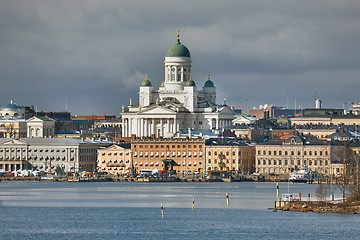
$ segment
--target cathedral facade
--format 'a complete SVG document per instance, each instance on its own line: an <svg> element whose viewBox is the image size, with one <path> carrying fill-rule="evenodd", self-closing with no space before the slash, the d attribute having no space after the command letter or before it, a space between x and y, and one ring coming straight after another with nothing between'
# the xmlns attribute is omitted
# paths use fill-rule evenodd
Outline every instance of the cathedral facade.
<svg viewBox="0 0 360 240"><path fill-rule="evenodd" d="M216 104L216 89L212 81L209 76L201 89L197 88L196 84L191 75L191 57L190 52L187 47L180 42L180 38L178 33L176 43L168 49L164 63L164 73L165 77L159 88L155 89L147 76L140 86L138 105L133 105L131 100L128 106L122 108L122 137L129 137L134 136L139 137L148 137L165 138L172 137L178 132L182 130L195 129L221 129L230 126L234 117L234 112L225 102L222 104Z"/></svg>

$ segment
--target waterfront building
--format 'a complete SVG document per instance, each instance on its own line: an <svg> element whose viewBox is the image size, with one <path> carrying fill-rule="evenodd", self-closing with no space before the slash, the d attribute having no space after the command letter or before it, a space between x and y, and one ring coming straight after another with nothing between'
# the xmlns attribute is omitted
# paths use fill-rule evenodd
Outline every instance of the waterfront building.
<svg viewBox="0 0 360 240"><path fill-rule="evenodd" d="M304 166L313 171L324 174L332 174L332 157L334 149L328 141L320 140L315 138L307 139L300 135L293 135L282 139L273 139L263 143L259 143L256 147L256 172L263 174L288 174L295 170L301 169Z"/></svg>
<svg viewBox="0 0 360 240"><path fill-rule="evenodd" d="M71 172L92 171L96 168L97 152L98 144L72 139L40 138L5 139L0 139L0 171L29 170L37 170L51 173L60 172L66 173Z"/></svg>
<svg viewBox="0 0 360 240"><path fill-rule="evenodd" d="M180 38L178 33L176 43L168 49L164 63L164 71L165 79L156 91L147 75L140 87L139 96L139 102L136 106L131 99L128 106L123 108L121 113L122 117L122 137L129 137L133 136L142 137L161 137L165 138L172 137L179 131L189 129L221 129L230 126L234 117L234 112L226 103L225 99L223 104L216 104L216 91L214 83L209 76L202 89L198 90L197 86L191 75L191 57L190 52L187 47L180 42Z"/></svg>
<svg viewBox="0 0 360 240"><path fill-rule="evenodd" d="M239 140L226 138L214 138L206 140L205 144L206 162L206 171L232 171L236 173L245 174L253 173L255 170L255 146Z"/></svg>
<svg viewBox="0 0 360 240"><path fill-rule="evenodd" d="M198 138L182 138L150 139L143 138L145 139L135 139L131 141L131 146L133 154L133 164L134 172L139 172L145 169L152 170L156 169L161 170L174 170L178 173L184 174L189 172L201 172L205 171L205 143L204 139Z"/></svg>
<svg viewBox="0 0 360 240"><path fill-rule="evenodd" d="M115 144L108 147L98 149L98 153L97 168L98 172L105 172L109 174L118 175L123 175L127 173L133 173L133 168L132 153L131 144L123 144L115 145Z"/></svg>

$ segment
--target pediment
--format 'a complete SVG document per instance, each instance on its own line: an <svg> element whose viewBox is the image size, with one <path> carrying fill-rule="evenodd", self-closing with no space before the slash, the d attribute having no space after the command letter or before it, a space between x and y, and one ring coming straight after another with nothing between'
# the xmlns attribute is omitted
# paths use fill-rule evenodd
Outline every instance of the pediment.
<svg viewBox="0 0 360 240"><path fill-rule="evenodd" d="M224 114L235 114L235 113L230 107L226 106L222 107L220 110L219 108L219 113Z"/></svg>
<svg viewBox="0 0 360 240"><path fill-rule="evenodd" d="M6 140L0 143L0 145L10 145L8 146L12 145L10 146L19 145L27 145L27 143L21 140L13 139L6 139Z"/></svg>
<svg viewBox="0 0 360 240"><path fill-rule="evenodd" d="M111 151L119 151L126 150L124 148L117 145L111 145L113 146L108 146L110 147L106 148L106 150Z"/></svg>
<svg viewBox="0 0 360 240"><path fill-rule="evenodd" d="M54 120L50 118L45 116L39 117L38 116L34 116L25 121L28 122L41 122L50 121L54 121Z"/></svg>
<svg viewBox="0 0 360 240"><path fill-rule="evenodd" d="M137 114L144 115L159 115L176 114L176 112L170 109L160 106L154 106L156 107L147 108L149 109L144 109Z"/></svg>

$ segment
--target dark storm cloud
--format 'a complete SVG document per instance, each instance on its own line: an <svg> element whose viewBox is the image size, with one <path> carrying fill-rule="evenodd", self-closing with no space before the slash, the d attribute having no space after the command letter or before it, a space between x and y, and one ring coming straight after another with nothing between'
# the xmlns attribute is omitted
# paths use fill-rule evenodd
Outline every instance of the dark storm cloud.
<svg viewBox="0 0 360 240"><path fill-rule="evenodd" d="M287 1L283 0L243 1L234 0L222 1L114 1L74 0L70 1L0 0L0 77L2 85L0 105L4 105L13 97L18 104L38 106L41 110L61 111L65 109L66 101L69 110L74 114L118 114L122 105L127 105L130 97L137 102L139 86L147 72L154 87L158 87L163 78L163 62L166 51L175 41L176 29L180 28L182 41L191 51L193 63L192 72L198 87L202 86L210 72L218 90L219 102L226 96L230 104L237 105L243 104L247 96L251 107L266 103L284 106L288 104L292 106L312 107L315 87L318 95L328 107L341 107L344 101L360 101L358 96L360 65L360 3L356 1L323 0L315 1Z"/></svg>

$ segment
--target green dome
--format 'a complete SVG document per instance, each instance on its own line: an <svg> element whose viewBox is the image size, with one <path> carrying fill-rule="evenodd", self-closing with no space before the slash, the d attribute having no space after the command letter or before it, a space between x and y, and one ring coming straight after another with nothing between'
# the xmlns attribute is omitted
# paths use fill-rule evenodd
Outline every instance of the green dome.
<svg viewBox="0 0 360 240"><path fill-rule="evenodd" d="M196 85L194 81L193 82L191 75L190 78L186 83L186 86L196 87Z"/></svg>
<svg viewBox="0 0 360 240"><path fill-rule="evenodd" d="M144 87L151 87L152 85L149 79L148 78L147 74L146 73L146 78L145 79L142 83L141 86Z"/></svg>
<svg viewBox="0 0 360 240"><path fill-rule="evenodd" d="M204 87L214 87L214 83L212 82L210 78L210 73L208 79L204 84Z"/></svg>
<svg viewBox="0 0 360 240"><path fill-rule="evenodd" d="M169 48L167 52L166 57L191 57L190 52L187 47L182 44L181 45L179 31L177 34L177 41L174 45Z"/></svg>

